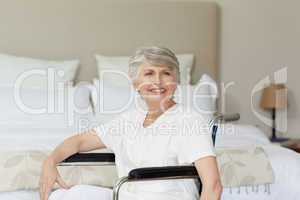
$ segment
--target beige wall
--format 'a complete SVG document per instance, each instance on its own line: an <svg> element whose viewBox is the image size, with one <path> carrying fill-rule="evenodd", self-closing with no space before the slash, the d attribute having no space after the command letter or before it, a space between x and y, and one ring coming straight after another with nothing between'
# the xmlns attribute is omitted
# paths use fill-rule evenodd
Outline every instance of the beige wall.
<svg viewBox="0 0 300 200"><path fill-rule="evenodd" d="M269 75L273 79L273 73L284 66L288 67L287 74L287 86L289 90L288 98L289 104L287 115L288 122L287 127L287 135L291 137L296 137L300 138L300 91L299 87L300 83L300 25L299 21L300 17L300 0L211 0L219 3L221 10L221 30L220 75L221 79L225 82L235 81L235 83L228 91L226 98L226 111L230 112L236 111L241 113L241 122L254 124L258 125L270 133L270 129L263 124L254 114L251 109L251 91L258 81ZM285 118L282 114L278 116L281 121ZM260 93L257 93L256 99L259 99ZM261 113L268 117L269 113ZM257 111L261 111L257 107Z"/></svg>

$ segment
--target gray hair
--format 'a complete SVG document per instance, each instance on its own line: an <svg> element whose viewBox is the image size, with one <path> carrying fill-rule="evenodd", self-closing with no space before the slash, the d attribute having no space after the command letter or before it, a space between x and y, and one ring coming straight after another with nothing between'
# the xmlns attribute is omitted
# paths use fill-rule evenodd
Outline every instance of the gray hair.
<svg viewBox="0 0 300 200"><path fill-rule="evenodd" d="M165 65L172 69L176 71L177 81L179 84L180 82L180 77L179 64L178 60L176 56L170 49L163 47L151 46L153 47L142 47L137 49L133 56L130 57L129 62L129 76L133 79L137 76L138 68L139 66L145 62L155 66L158 65Z"/></svg>

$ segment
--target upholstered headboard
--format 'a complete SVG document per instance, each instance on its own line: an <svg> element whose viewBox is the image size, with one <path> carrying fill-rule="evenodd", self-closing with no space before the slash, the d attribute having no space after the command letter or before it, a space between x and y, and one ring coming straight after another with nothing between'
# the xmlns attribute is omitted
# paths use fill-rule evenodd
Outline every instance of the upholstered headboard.
<svg viewBox="0 0 300 200"><path fill-rule="evenodd" d="M77 80L90 80L97 76L95 63L93 55L99 53L106 55L130 55L138 46L153 45L167 46L177 53L193 53L197 56L192 78L194 83L203 72L208 73L213 77L217 79L218 69L217 65L218 17L218 10L215 3L189 1L185 2L165 1L160 0L152 1L140 0L130 1L122 0L117 1L108 0L5 0L1 2L0 13L0 52L30 57L52 59L62 59L79 58L81 62L81 67L77 76Z"/></svg>

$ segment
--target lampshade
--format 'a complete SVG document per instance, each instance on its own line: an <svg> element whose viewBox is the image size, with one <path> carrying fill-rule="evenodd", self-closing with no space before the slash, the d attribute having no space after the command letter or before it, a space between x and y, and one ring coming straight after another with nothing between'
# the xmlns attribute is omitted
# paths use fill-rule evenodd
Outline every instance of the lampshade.
<svg viewBox="0 0 300 200"><path fill-rule="evenodd" d="M262 95L260 104L261 108L266 109L279 109L286 108L287 106L287 89L284 84L271 84L271 85L265 88L264 89Z"/></svg>

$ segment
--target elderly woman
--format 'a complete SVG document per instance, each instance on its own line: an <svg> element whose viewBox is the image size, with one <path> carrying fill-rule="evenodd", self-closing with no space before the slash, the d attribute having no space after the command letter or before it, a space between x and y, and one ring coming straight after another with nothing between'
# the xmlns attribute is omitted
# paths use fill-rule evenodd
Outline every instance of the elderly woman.
<svg viewBox="0 0 300 200"><path fill-rule="evenodd" d="M130 170L136 168L188 164L194 163L203 185L202 193L199 198L195 180L163 180L139 182L126 184L120 194L120 200L199 200L220 200L222 188L210 134L207 127L207 121L198 114L175 102L172 98L179 81L179 63L174 53L170 49L158 47L139 48L131 58L129 64L129 75L132 80L133 86L146 104L146 111L134 108L121 114L119 118L101 126L95 128L83 134L76 135L67 139L53 151L43 164L40 180L40 192L41 200L47 200L55 181L63 188L51 193L50 200L112 200L112 189L85 185L79 185L69 188L59 175L56 165L63 160L75 153L104 148L111 149L115 154L118 177L126 176Z"/></svg>

